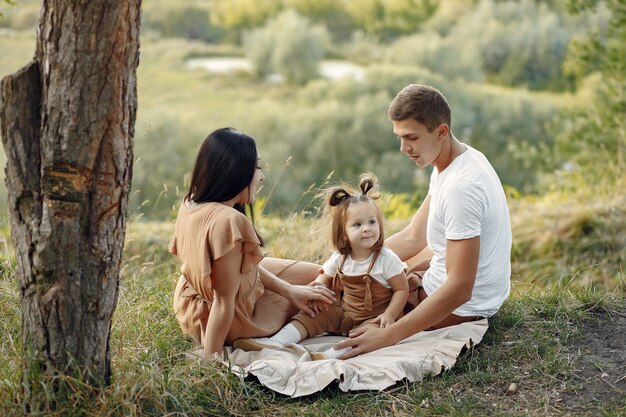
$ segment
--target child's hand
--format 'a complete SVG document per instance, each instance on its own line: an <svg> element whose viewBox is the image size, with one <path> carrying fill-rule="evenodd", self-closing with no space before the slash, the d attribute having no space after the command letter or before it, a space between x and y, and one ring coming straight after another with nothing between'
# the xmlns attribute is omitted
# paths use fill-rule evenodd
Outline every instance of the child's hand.
<svg viewBox="0 0 626 417"><path fill-rule="evenodd" d="M313 281L308 284L308 286L316 289L321 290L327 291L335 295L329 287L330 283L332 279L324 274L323 269L320 268L319 273L320 275ZM319 313L328 311L331 304L323 300L310 300L306 306L311 310L312 314L308 313L313 317Z"/></svg>
<svg viewBox="0 0 626 417"><path fill-rule="evenodd" d="M310 308L314 313L315 314L328 311L330 306L327 302L323 301L315 300L317 301L311 301L309 304Z"/></svg>
<svg viewBox="0 0 626 417"><path fill-rule="evenodd" d="M324 286L320 285L315 286L299 285L288 285L288 294L286 297L301 310L312 317L314 317L316 313L312 308L314 304L317 306L317 311L326 311L317 303L325 303L331 305L336 302L336 299L333 292Z"/></svg>
<svg viewBox="0 0 626 417"><path fill-rule="evenodd" d="M384 313L383 313L377 317L375 322L380 324L380 328L384 328L394 323L395 321L394 317L390 314L386 312Z"/></svg>

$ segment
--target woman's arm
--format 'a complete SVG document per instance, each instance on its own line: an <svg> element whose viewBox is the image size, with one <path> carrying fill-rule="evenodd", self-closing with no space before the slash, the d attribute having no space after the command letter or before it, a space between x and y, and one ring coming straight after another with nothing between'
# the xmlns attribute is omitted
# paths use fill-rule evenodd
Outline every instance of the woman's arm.
<svg viewBox="0 0 626 417"><path fill-rule="evenodd" d="M333 283L333 278L329 276L322 271L315 280L308 284L308 286L316 287L320 285L327 288L331 289L331 291L335 291L331 287ZM324 301L315 301L310 303L310 307L312 311L316 314L322 312L329 311L330 305ZM309 303L306 304L309 305Z"/></svg>
<svg viewBox="0 0 626 417"><path fill-rule="evenodd" d="M243 255L241 242L237 242L235 247L226 254L213 263L211 276L213 292L214 297L209 316L204 341L204 355L208 356L214 353L222 353L225 339L231 327L234 314L236 296L242 279L241 268L242 259Z"/></svg>
<svg viewBox="0 0 626 417"><path fill-rule="evenodd" d="M319 301L329 304L333 304L335 300L333 291L326 287L321 285L316 286L298 285L292 285L285 281L279 278L263 267L259 266L261 280L265 288L275 292L290 300L295 305L306 314L314 316L315 312L311 308L310 302Z"/></svg>

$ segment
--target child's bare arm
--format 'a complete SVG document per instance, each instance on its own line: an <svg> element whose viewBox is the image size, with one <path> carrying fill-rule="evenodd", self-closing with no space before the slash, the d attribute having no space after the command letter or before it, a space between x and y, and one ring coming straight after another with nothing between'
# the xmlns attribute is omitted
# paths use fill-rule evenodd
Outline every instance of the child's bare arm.
<svg viewBox="0 0 626 417"><path fill-rule="evenodd" d="M329 276L322 272L323 273L320 273L316 279L309 284L310 286L321 285L322 285L328 288L332 285L332 280L333 278Z"/></svg>
<svg viewBox="0 0 626 417"><path fill-rule="evenodd" d="M380 320L381 327L386 327L387 325L392 324L404 308L408 298L409 288L407 279L404 270L401 273L387 280L389 283L393 291L393 295L387 308L384 313L380 316Z"/></svg>

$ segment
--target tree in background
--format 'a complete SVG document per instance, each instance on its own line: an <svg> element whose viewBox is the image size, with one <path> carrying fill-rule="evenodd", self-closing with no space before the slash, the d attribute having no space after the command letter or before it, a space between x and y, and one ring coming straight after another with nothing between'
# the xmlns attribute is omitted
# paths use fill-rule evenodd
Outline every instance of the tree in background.
<svg viewBox="0 0 626 417"><path fill-rule="evenodd" d="M571 79L563 74L561 66L576 22L565 21L562 11L552 9L547 3L530 0L512 1L481 0L473 5L463 2L445 2L440 4L435 14L425 24L423 30L397 40L388 51L388 60L395 63L425 67L448 78L460 78L471 81L513 86L525 86L534 90L564 90L571 87Z"/></svg>
<svg viewBox="0 0 626 417"><path fill-rule="evenodd" d="M567 70L577 78L579 87L589 99L574 111L571 123L564 129L557 142L563 158L573 166L566 167L575 176L582 175L588 184L599 184L603 182L623 179L626 168L625 156L626 142L626 2L619 0L596 1L590 0L571 0L569 4L573 12L580 13L592 8L607 7L611 13L608 30L604 33L596 32L572 44L566 66Z"/></svg>
<svg viewBox="0 0 626 417"><path fill-rule="evenodd" d="M137 102L136 91L136 69L139 58L140 0L113 2L102 0L71 2L43 1L34 60L17 72L4 78L0 88L0 129L7 156L6 178L12 241L16 252L22 304L25 413L54 407L55 395L71 388L63 385L59 374L79 374L81 380L97 385L108 382L111 376L109 345L112 316L117 303L120 264L124 239L132 166L132 143Z"/></svg>
<svg viewBox="0 0 626 417"><path fill-rule="evenodd" d="M286 10L274 19L270 20L264 27L252 31L245 36L245 44L246 54L257 75L263 77L273 72L281 75L287 82L295 84L303 84L318 75L319 69L319 64L325 53L325 45L328 41L328 34L323 26L312 26L309 21L292 10Z"/></svg>
<svg viewBox="0 0 626 417"><path fill-rule="evenodd" d="M212 11L211 16L212 22L225 28L237 31L251 29L262 25L271 16L275 16L282 7L281 2L274 0L211 0L211 7Z"/></svg>
<svg viewBox="0 0 626 417"><path fill-rule="evenodd" d="M143 20L142 25L143 29L153 29L158 31L165 37L177 37L191 39L197 39L209 42L216 42L221 40L224 35L224 30L212 24L208 7L203 7L192 5L179 5L175 7L159 4L156 5L152 4L148 9L143 11Z"/></svg>
<svg viewBox="0 0 626 417"><path fill-rule="evenodd" d="M299 14L305 17L315 24L322 24L325 26L335 42L340 41L344 41L349 38L354 26L352 18L345 9L341 1L334 0L284 0L285 7L294 9Z"/></svg>
<svg viewBox="0 0 626 417"><path fill-rule="evenodd" d="M343 6L354 22L356 27L364 30L365 32L376 35L382 39L392 39L402 35L416 32L422 23L426 21L437 9L437 2L430 0L342 0Z"/></svg>

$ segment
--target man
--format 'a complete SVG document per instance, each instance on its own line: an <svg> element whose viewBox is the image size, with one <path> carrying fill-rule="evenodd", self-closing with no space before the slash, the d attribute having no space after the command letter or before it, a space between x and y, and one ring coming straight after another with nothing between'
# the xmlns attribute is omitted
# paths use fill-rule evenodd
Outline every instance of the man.
<svg viewBox="0 0 626 417"><path fill-rule="evenodd" d="M421 168L433 165L428 195L406 228L386 240L386 245L404 261L409 261L426 248L433 250L430 266L424 274L414 267L409 270L408 278L416 292L416 307L395 323L385 328L352 331L348 339L335 346L337 350L347 347L354 347L341 357L345 359L370 351L394 344L420 331L448 326L491 316L496 313L510 293L510 272L511 230L507 203L499 178L483 154L455 138L451 131L451 110L445 97L433 87L411 84L398 93L390 105L388 114L400 143L400 150Z"/></svg>

